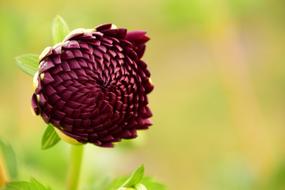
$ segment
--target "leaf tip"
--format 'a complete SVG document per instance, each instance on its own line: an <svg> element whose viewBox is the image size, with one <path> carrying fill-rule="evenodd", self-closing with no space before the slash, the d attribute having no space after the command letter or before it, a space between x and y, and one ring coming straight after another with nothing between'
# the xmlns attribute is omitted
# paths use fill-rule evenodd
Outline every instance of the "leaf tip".
<svg viewBox="0 0 285 190"><path fill-rule="evenodd" d="M58 14L58 15L55 16L53 20L53 22L59 21L64 22L65 22L62 16Z"/></svg>
<svg viewBox="0 0 285 190"><path fill-rule="evenodd" d="M34 76L34 74L38 69L38 56L34 54L25 54L15 57L16 63L17 66L23 71L31 76Z"/></svg>
<svg viewBox="0 0 285 190"><path fill-rule="evenodd" d="M137 168L136 172L140 172L144 174L144 164L142 164Z"/></svg>

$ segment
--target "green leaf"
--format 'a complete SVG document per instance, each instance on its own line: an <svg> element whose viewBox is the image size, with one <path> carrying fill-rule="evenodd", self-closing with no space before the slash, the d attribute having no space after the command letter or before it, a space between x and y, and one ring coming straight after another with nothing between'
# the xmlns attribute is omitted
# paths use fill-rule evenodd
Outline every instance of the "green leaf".
<svg viewBox="0 0 285 190"><path fill-rule="evenodd" d="M113 180L111 184L108 185L106 189L109 190L116 190L121 187L122 187L122 186L128 178L128 176L122 176L120 177L119 177Z"/></svg>
<svg viewBox="0 0 285 190"><path fill-rule="evenodd" d="M135 187L135 185L139 184L143 178L144 174L144 167L142 164L141 166L137 168L125 182L121 187Z"/></svg>
<svg viewBox="0 0 285 190"><path fill-rule="evenodd" d="M27 74L31 76L35 76L33 75L38 71L39 61L39 56L35 54L26 54L16 57L16 63L19 68Z"/></svg>
<svg viewBox="0 0 285 190"><path fill-rule="evenodd" d="M50 148L57 144L60 140L60 138L56 132L53 126L49 125L48 125L43 135L41 145L42 145L42 149L45 150Z"/></svg>
<svg viewBox="0 0 285 190"><path fill-rule="evenodd" d="M48 187L46 187L34 178L32 178L31 181L32 186L36 189L39 190L52 190Z"/></svg>
<svg viewBox="0 0 285 190"><path fill-rule="evenodd" d="M11 182L7 184L4 190L51 190L50 188L45 186L35 179L34 178L29 182L23 181L19 181Z"/></svg>
<svg viewBox="0 0 285 190"><path fill-rule="evenodd" d="M140 182L149 190L154 190L152 189L159 190L165 190L167 189L166 186L154 180L153 178L149 177L144 177L142 181Z"/></svg>
<svg viewBox="0 0 285 190"><path fill-rule="evenodd" d="M0 150L2 153L5 164L8 171L8 173L11 179L16 179L18 175L18 169L17 165L16 156L14 151L11 145L3 142L3 141L0 140Z"/></svg>
<svg viewBox="0 0 285 190"><path fill-rule="evenodd" d="M54 44L61 42L62 42L65 37L69 32L69 28L67 24L62 17L58 15L58 16L55 17L52 24L52 35Z"/></svg>
<svg viewBox="0 0 285 190"><path fill-rule="evenodd" d="M29 182L19 181L17 182L12 182L8 183L4 189L5 190L28 190L30 189Z"/></svg>

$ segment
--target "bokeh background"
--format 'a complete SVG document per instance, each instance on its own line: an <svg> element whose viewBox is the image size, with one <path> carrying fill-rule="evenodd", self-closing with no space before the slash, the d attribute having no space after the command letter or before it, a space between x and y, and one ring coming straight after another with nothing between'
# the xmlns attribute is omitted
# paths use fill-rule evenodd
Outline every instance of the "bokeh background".
<svg viewBox="0 0 285 190"><path fill-rule="evenodd" d="M64 0L36 1L32 0L0 0L0 138L13 146L17 156L20 179L28 179L32 176L56 189L63 189L68 163L69 146L62 142L52 149L45 151L40 151L40 140L46 126L39 117L34 117L30 110L30 98L33 91L31 78L23 73L16 67L14 58L18 55L26 53L40 53L46 46L51 45L51 22L55 15L59 14L63 16L71 28L84 27L91 28L96 25L108 22L131 29L145 29L151 38L144 58L149 64L155 89L150 98L150 104L154 113L154 126L149 130L141 133L140 138L131 143L124 143L113 149L103 149L88 145L85 154L81 189L88 190L87 185L95 186L94 181L104 182L108 177L112 178L122 174L127 174L141 163L145 164L147 174L167 185L170 190L285 190L285 184L285 10L285 0L147 0L142 1L126 0L84 0L80 1Z"/></svg>

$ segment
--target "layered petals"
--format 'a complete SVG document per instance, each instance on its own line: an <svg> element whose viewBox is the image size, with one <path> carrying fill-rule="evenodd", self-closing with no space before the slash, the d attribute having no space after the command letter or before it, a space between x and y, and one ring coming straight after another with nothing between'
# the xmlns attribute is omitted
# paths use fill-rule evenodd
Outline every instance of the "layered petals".
<svg viewBox="0 0 285 190"><path fill-rule="evenodd" d="M121 28L117 28L111 24L105 24L93 29L79 29L72 32L67 36L63 42L53 47L48 48L41 54L40 61L39 71L35 79L37 84L35 92L32 97L32 106L36 114L41 116L46 123L50 123L66 135L73 138L82 143L92 143L104 147L112 147L113 143L121 140L135 138L139 129L147 129L151 124L150 118L152 114L148 106L148 100L147 95L153 90L153 86L150 80L150 73L145 62L141 60L145 50L145 44L149 39L144 31L137 31L129 32L125 29Z"/></svg>

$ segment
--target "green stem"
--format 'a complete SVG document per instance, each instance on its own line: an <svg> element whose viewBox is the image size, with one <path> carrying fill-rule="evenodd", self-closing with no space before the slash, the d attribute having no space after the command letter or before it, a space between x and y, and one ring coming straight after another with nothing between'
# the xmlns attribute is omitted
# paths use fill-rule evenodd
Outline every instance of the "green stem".
<svg viewBox="0 0 285 190"><path fill-rule="evenodd" d="M67 186L66 190L77 190L79 182L80 177L81 163L82 163L83 151L84 145L71 145L70 164L68 176L67 181Z"/></svg>

